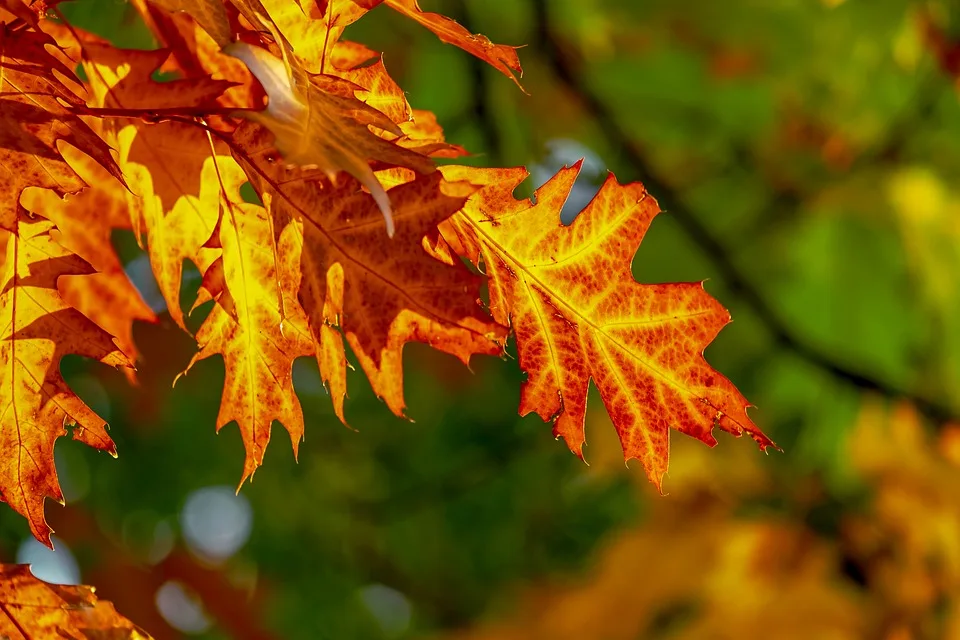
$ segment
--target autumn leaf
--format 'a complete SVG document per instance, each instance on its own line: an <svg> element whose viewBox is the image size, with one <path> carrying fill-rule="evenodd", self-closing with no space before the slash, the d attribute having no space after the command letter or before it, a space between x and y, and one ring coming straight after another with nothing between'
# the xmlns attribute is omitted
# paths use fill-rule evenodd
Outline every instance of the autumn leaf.
<svg viewBox="0 0 960 640"><path fill-rule="evenodd" d="M49 35L32 29L14 29L12 24L0 24L0 190L4 195L0 209L0 227L12 232L16 227L20 195L26 187L35 186L50 189L60 196L77 193L87 185L62 157L57 144L63 141L86 153L116 178L121 179L120 170L110 153L110 148L70 107L80 108L84 106L83 89L68 65L69 61Z"/></svg>
<svg viewBox="0 0 960 640"><path fill-rule="evenodd" d="M422 11L419 6L417 0L385 0L386 5L417 22L437 35L441 41L456 46L486 62L515 82L520 87L519 78L523 74L515 47L494 44L485 36L471 33L455 21L440 14Z"/></svg>
<svg viewBox="0 0 960 640"><path fill-rule="evenodd" d="M216 99L216 104L225 109L237 109L260 108L266 104L266 94L242 61L223 53L220 46L188 13L178 12L171 14L150 5L149 0L132 0L134 4L159 40L170 52L170 58L165 62L185 78L224 80L231 84Z"/></svg>
<svg viewBox="0 0 960 640"><path fill-rule="evenodd" d="M339 41L333 51L328 73L347 80L356 85L354 96L361 101L384 114L394 122L402 133L399 137L394 133L380 129L373 132L401 146L426 156L452 158L467 155L462 147L446 143L443 132L432 112L412 109L406 99L406 95L389 75L380 56L363 46L353 42Z"/></svg>
<svg viewBox="0 0 960 640"><path fill-rule="evenodd" d="M395 232L390 200L370 166L371 161L410 168L420 173L429 173L435 169L431 159L380 138L370 130L370 125L402 136L402 131L384 114L356 99L353 85L331 76L307 75L288 55L285 62L265 49L240 42L229 46L228 52L244 61L261 83L269 98L267 109L262 112L246 112L245 117L268 128L275 137L274 144L289 164L305 167L318 167L333 179L337 171L346 170L370 190L384 218L388 237Z"/></svg>
<svg viewBox="0 0 960 640"><path fill-rule="evenodd" d="M215 274L220 285L211 285L205 280L217 302L196 335L200 350L189 365L217 354L223 355L226 375L216 430L235 420L239 426L246 453L242 483L261 465L274 419L284 425L291 437L295 453L303 436L303 416L292 382L292 367L295 357L314 355L314 345L308 329L306 317L296 298L299 279L300 232L292 225L286 227L279 238L274 238L273 225L264 207L243 203L238 190L247 178L231 159L216 163L224 193L224 213L218 229L222 258L208 268L208 275Z"/></svg>
<svg viewBox="0 0 960 640"><path fill-rule="evenodd" d="M57 283L67 305L78 310L116 338L118 346L133 361L137 359L137 353L132 334L134 321L155 322L156 317L129 279L111 243L113 229L131 229L127 199L128 191L92 159L67 145L61 152L69 164L86 183L97 186L65 200L49 190L27 189L20 200L26 210L51 220L60 232L59 243L66 249L90 263L97 272L84 275L64 275Z"/></svg>
<svg viewBox="0 0 960 640"><path fill-rule="evenodd" d="M0 637L12 640L32 640L53 639L90 640L96 638L123 640L149 640L151 636L118 613L111 602L96 599L93 587L50 584L40 581L31 574L29 565L2 564L0 568Z"/></svg>
<svg viewBox="0 0 960 640"><path fill-rule="evenodd" d="M214 41L220 48L229 45L233 39L233 35L226 9L222 0L147 0L171 13L184 12L188 13L196 22Z"/></svg>
<svg viewBox="0 0 960 640"><path fill-rule="evenodd" d="M302 228L303 241L299 267L304 277L298 292L315 340L322 378L330 389L337 414L343 419L343 399L346 387L346 365L343 336L353 350L375 391L397 415L403 415L402 372L402 345L413 340L423 342L468 362L472 354L499 354L497 341L504 338L504 329L488 319L477 304L480 281L460 264L445 264L431 257L423 248L423 237L436 233L436 225L457 211L474 188L468 184L445 181L437 172L389 190L398 223L396 237L386 245L375 201L355 181L344 179L335 185L305 179L296 171L263 161L269 142L265 130L252 126L238 128L234 139L242 153L237 157L280 229L292 224Z"/></svg>
<svg viewBox="0 0 960 640"><path fill-rule="evenodd" d="M290 3L244 1L234 3L255 24L271 29L281 56L275 55L266 49L243 42L235 42L224 48L225 52L243 61L260 82L270 99L265 111L247 111L243 116L268 128L275 135L275 145L288 164L319 168L333 179L337 171L345 170L363 183L373 194L384 217L388 236L392 236L394 229L389 198L369 165L370 161L411 168L420 173L428 173L435 168L427 157L418 153L420 144L394 144L389 140L404 137L404 132L397 124L412 119L405 97L380 64L358 70L360 58L343 54L347 45L338 42L342 27L359 17L373 5L365 2L341 1L326 3L321 19L309 20L301 13L302 8ZM458 155L459 150L432 139L424 151L450 157ZM344 69L324 64L328 57L339 58ZM322 43L319 50L303 48L305 43ZM347 79L350 83L337 81L336 77ZM341 44L339 55L334 49Z"/></svg>
<svg viewBox="0 0 960 640"><path fill-rule="evenodd" d="M173 320L185 329L179 301L183 260L191 260L203 273L217 257L217 251L204 248L218 221L221 193L210 138L202 129L189 121L172 121L153 124L138 120L129 119L115 124L110 136L119 149L119 162L133 190L128 199L134 231L148 238L148 250L158 285ZM172 106L191 101L215 110L215 100L230 83L207 78L193 78L164 83L154 82L150 76L168 55L164 52L122 50L95 43L85 43L86 67L99 107L136 112L150 106ZM222 149L217 152L229 159L229 153Z"/></svg>
<svg viewBox="0 0 960 640"><path fill-rule="evenodd" d="M120 49L91 38L82 43L85 56L84 62L96 100L97 107L120 110L120 116L125 109L133 117L148 115L152 112L176 111L181 118L193 115L201 116L222 111L216 99L233 85L231 81L206 77L197 77L174 79L163 82L156 81L153 76L170 56L170 52L165 50L146 51L142 50Z"/></svg>
<svg viewBox="0 0 960 640"><path fill-rule="evenodd" d="M519 85L518 79L522 71L515 47L494 44L485 36L471 33L455 21L443 15L422 11L415 0L308 0L300 5L282 0L264 0L264 5L280 30L289 41L295 53L312 73L331 73L329 64L334 47L339 41L345 28L354 23L368 11L382 3L430 30L446 43L454 45L488 63Z"/></svg>
<svg viewBox="0 0 960 640"><path fill-rule="evenodd" d="M16 234L11 234L7 241L2 292L0 296L0 321L6 329L0 343L0 396L4 410L0 417L0 448L7 453L0 461L0 494L3 500L28 520L33 534L41 541L50 546L50 529L43 516L43 501L46 496L63 502L52 455L56 439L68 433L64 425L75 424L72 434L74 439L115 455L115 448L102 420L68 388L59 371L60 360L67 354L78 354L115 367L130 366L129 360L116 348L108 334L64 301L56 287L61 276L92 273L92 267L59 245L52 235L57 233L49 221L20 219Z"/></svg>
<svg viewBox="0 0 960 640"><path fill-rule="evenodd" d="M373 51L362 45L347 41L340 41L331 51L326 73L347 80L358 87L354 93L355 97L385 115L394 123L398 125L411 120L411 108L402 89L390 76L385 67L382 58Z"/></svg>
<svg viewBox="0 0 960 640"><path fill-rule="evenodd" d="M404 123L400 123L400 127L404 134L403 138L398 140L398 144L411 148L422 154L437 158L446 158L450 159L468 155L467 150L458 145L447 143L443 131L433 113L425 110L413 109L411 121Z"/></svg>
<svg viewBox="0 0 960 640"><path fill-rule="evenodd" d="M514 199L511 192L527 177L524 169L475 169L447 166L443 171L447 180L467 180L485 187L470 199L465 208L440 228L453 249L484 269L489 279L491 313L498 322L511 325L516 335L520 366L529 375L522 389L520 414L536 413L544 420L553 420L555 435L564 437L571 450L582 458L586 401L589 381L594 380L620 437L625 459L638 458L658 489L667 470L671 427L713 446L715 426L736 435L748 432L763 449L774 445L746 415L747 402L734 386L705 362L701 353L730 319L728 312L697 283L647 285L635 282L630 269L635 251L660 207L639 183L620 185L611 175L593 200L568 228L560 223L560 211L579 173L580 164L564 169L536 191L536 204Z"/></svg>
<svg viewBox="0 0 960 640"><path fill-rule="evenodd" d="M310 74L330 74L335 48L339 42L345 28L354 23L382 0L306 0L300 4L283 0L264 0L263 5L273 23L288 42L302 69Z"/></svg>

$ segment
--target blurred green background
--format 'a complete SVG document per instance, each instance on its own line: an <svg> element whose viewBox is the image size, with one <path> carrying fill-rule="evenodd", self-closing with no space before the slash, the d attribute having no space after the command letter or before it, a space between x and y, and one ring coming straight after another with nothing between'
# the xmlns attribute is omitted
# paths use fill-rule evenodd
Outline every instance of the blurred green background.
<svg viewBox="0 0 960 640"><path fill-rule="evenodd" d="M472 372L418 344L406 349L406 390L412 424L395 418L374 397L361 373L351 373L347 416L357 433L338 424L312 361L297 362L296 381L308 424L298 464L280 430L253 482L234 495L244 456L235 426L213 433L224 370L218 358L203 361L170 389L195 347L171 322L137 328L143 358L140 387L76 360L63 365L69 382L110 424L121 456L115 461L63 438L55 450L68 507L48 504L48 518L61 536L57 554L45 553L12 510L0 509L0 550L5 561L33 561L44 578L88 583L157 638L399 639L486 633L492 638L861 637L894 639L960 637L953 602L960 589L960 481L951 447L960 378L960 115L954 74L960 70L960 11L950 2L891 0L421 0L422 8L443 13L499 43L520 45L526 95L497 72L383 6L370 12L344 35L378 50L414 108L433 110L451 140L473 152L469 164L530 167L532 190L562 165L588 160L565 214L568 219L587 202L609 169L623 182L641 180L667 212L656 219L632 266L640 282L702 281L735 317L705 354L756 406L751 416L785 451L764 457L750 443L723 436L714 451L676 435L663 498L649 488L636 462L625 469L598 396L592 394L585 467L536 417L517 417L521 374L514 360L476 359ZM119 0L79 0L62 6L68 19L125 47L152 48L152 41L131 7ZM746 528L772 525L786 536L751 541L736 567L804 551L774 579L719 563ZM624 537L668 530L619 556L633 571L618 588L588 590ZM150 301L149 267L129 236L116 238L132 276ZM910 433L906 444L888 433L863 446L864 422ZM816 579L803 578L809 549L823 550ZM842 603L843 614L821 630L808 626ZM714 575L726 576L721 598L700 589ZM551 630L546 620L570 617L573 606L584 621ZM928 459L909 467L907 452L914 444ZM766 619L771 611L796 611L795 619ZM681 533L693 531L713 540L706 547ZM191 300L200 279L186 280L184 296ZM888 495L901 495L905 511L892 510ZM583 597L552 600L559 587ZM867 464L887 450L889 465ZM802 578L812 586L787 598Z"/></svg>

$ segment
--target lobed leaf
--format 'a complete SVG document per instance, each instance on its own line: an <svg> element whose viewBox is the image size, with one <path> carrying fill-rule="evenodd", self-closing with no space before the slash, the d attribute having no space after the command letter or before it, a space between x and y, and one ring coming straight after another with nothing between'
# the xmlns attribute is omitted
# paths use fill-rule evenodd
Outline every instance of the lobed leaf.
<svg viewBox="0 0 960 640"><path fill-rule="evenodd" d="M84 181L96 186L70 198L60 198L51 190L28 188L20 199L24 208L53 222L60 232L59 243L66 249L90 263L97 273L64 276L57 282L64 300L116 338L118 346L132 362L138 358L132 335L134 321L156 322L157 318L128 278L111 242L111 234L114 229L131 229L126 189L88 156L66 146L62 155Z"/></svg>
<svg viewBox="0 0 960 640"><path fill-rule="evenodd" d="M270 142L262 129L245 125L236 131L235 140L241 150L238 159L280 230L294 223L303 233L299 268L303 277L298 290L315 342L323 381L329 386L337 414L343 419L343 400L346 389L346 362L343 337L353 349L374 390L397 415L403 415L402 372L402 347L409 341L422 341L467 363L473 354L498 354L505 334L503 328L486 317L476 303L481 281L460 264L446 264L430 256L423 248L423 238L436 232L436 226L459 209L474 188L468 184L445 181L438 173L416 177L413 181L389 190L398 224L396 237L387 244L380 228L376 201L353 180L343 180L337 185L310 180L303 173L263 161Z"/></svg>
<svg viewBox="0 0 960 640"><path fill-rule="evenodd" d="M50 584L40 581L31 574L29 565L2 564L0 568L0 637L12 640L38 640L42 639L87 640L98 638L117 640L150 640L150 636L116 611L112 603L96 599L93 587Z"/></svg>
<svg viewBox="0 0 960 640"><path fill-rule="evenodd" d="M420 8L417 0L385 0L385 4L400 13L412 19L436 34L441 41L456 46L486 62L515 82L520 87L519 79L522 75L522 70L515 47L495 44L482 34L472 34L462 26L452 19L437 13L425 12Z"/></svg>
<svg viewBox="0 0 960 640"><path fill-rule="evenodd" d="M43 516L43 498L63 499L54 465L53 450L56 439L67 434L66 425L74 423L73 438L115 456L114 444L106 432L104 422L68 388L59 371L60 360L67 354L78 354L118 368L132 365L116 347L107 333L64 301L56 287L62 276L92 273L90 265L58 244L52 236L56 231L49 221L20 218L16 233L7 237L2 290L0 294L0 326L4 327L0 340L0 403L4 408L0 416L0 447L6 454L0 461L0 497L28 520L32 533L49 547L51 531Z"/></svg>
<svg viewBox="0 0 960 640"><path fill-rule="evenodd" d="M19 199L24 189L33 186L50 189L60 195L77 193L87 185L62 157L58 145L62 140L86 153L116 178L121 179L120 169L110 154L110 148L69 106L80 107L84 106L83 89L67 64L69 60L57 50L55 41L45 33L30 29L14 29L12 24L0 23L0 191L4 196L0 203L0 228L15 231L20 208Z"/></svg>
<svg viewBox="0 0 960 640"><path fill-rule="evenodd" d="M303 415L292 382L292 365L296 357L314 355L314 342L310 335L305 314L296 298L299 277L297 260L301 239L299 231L292 226L284 228L280 237L275 237L273 224L265 208L243 202L238 190L247 178L233 160L219 158L215 160L224 194L224 213L217 230L222 257L208 269L204 284L218 301L196 335L200 350L189 364L222 353L226 374L222 400L217 422L217 431L233 420L237 422L246 451L242 483L261 465L274 419L278 421L289 431L295 454L303 435Z"/></svg>
<svg viewBox="0 0 960 640"><path fill-rule="evenodd" d="M138 236L148 236L148 250L158 285L173 319L181 328L185 326L179 302L183 260L192 260L203 273L217 257L217 252L203 247L214 232L219 216L221 191L214 162L215 153L207 134L188 120L153 123L132 119L112 124L107 136L118 146L120 164L133 190L128 200L133 227ZM150 76L166 57L167 53L123 50L95 43L86 43L87 60L85 66L99 106L133 111L151 105L195 104L191 109L216 109L216 99L231 83L204 77L161 83L153 81ZM219 152L227 159L230 155L221 148Z"/></svg>
<svg viewBox="0 0 960 640"><path fill-rule="evenodd" d="M522 388L520 414L535 413L554 424L554 434L563 437L572 451L582 458L588 383L593 379L617 430L626 460L639 458L651 481L660 489L669 461L669 430L673 428L713 446L715 426L735 435L749 433L763 449L774 445L746 415L747 402L731 383L707 364L701 352L730 320L729 313L703 289L702 283L639 284L629 269L634 255L659 207L641 184L619 185L612 175L569 228L560 223L560 212L581 167L565 168L536 191L536 203L516 200L511 193L527 176L525 169L476 169L448 166L442 171L448 180L467 180L482 187L458 214L441 226L441 233L455 251L484 268L489 280L491 313L498 322L510 325L516 334L520 366L529 375Z"/></svg>

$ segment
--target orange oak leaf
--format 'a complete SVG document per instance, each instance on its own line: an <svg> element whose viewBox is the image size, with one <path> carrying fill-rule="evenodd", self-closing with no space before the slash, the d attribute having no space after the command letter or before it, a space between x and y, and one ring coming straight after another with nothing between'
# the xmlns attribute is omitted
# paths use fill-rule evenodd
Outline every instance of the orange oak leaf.
<svg viewBox="0 0 960 640"><path fill-rule="evenodd" d="M94 587L59 585L42 582L33 576L28 565L0 564L0 637L12 640L35 640L50 639L73 640L91 640L95 638L122 640L149 640L150 636L116 611L112 603L96 599Z"/></svg>
<svg viewBox="0 0 960 640"><path fill-rule="evenodd" d="M405 133L396 123L410 121L410 110L403 93L391 79L381 63L358 68L373 53L352 43L339 43L326 32L330 25L342 21L341 8L358 18L366 9L353 2L337 2L329 4L323 20L309 20L302 13L302 8L291 3L266 2L266 6L252 0L238 0L235 4L245 16L272 32L280 57L265 48L240 41L225 47L225 52L243 61L262 86L269 99L266 110L245 112L241 115L268 128L275 135L275 145L286 161L294 165L321 168L331 179L339 169L346 171L361 181L373 194L383 214L389 235L394 231L389 199L370 166L371 161L407 167L423 174L435 170L432 161L417 148L421 143L404 140L404 144L393 144ZM324 58L328 55L343 66L327 65L328 75L313 73L310 61ZM424 150L456 156L458 149L435 141ZM303 43L322 43L322 50L315 56L303 56ZM185 61L180 54L181 67L193 69L204 65ZM323 36L311 30L314 25L325 29ZM149 13L154 23L160 22L154 14ZM168 41L173 36L164 28Z"/></svg>
<svg viewBox="0 0 960 640"><path fill-rule="evenodd" d="M130 125L121 130L119 137L122 165L137 193L129 198L136 231L147 234L147 248L157 283L171 317L180 327L186 329L180 302L180 294L184 259L193 262L203 273L219 255L219 250L204 247L213 233L219 218L220 194L210 143L204 132L190 125L174 122L155 125Z"/></svg>
<svg viewBox="0 0 960 640"><path fill-rule="evenodd" d="M153 124L133 119L116 123L110 135L119 152L119 162L134 192L127 198L134 231L140 236L146 234L149 254L158 285L173 320L184 329L183 313L179 303L183 260L191 260L203 273L218 256L218 251L203 247L213 233L219 216L221 193L210 138L202 129L188 121L172 121ZM161 52L122 50L95 43L84 44L87 55L84 65L99 106L123 110L177 105L187 100L196 100L203 104L212 104L229 83L208 78L194 78L165 83L154 82L149 76L167 55ZM154 102L149 104L145 94L152 94Z"/></svg>
<svg viewBox="0 0 960 640"><path fill-rule="evenodd" d="M404 92L389 75L380 56L363 45L347 41L339 41L332 51L331 58L326 73L349 81L360 89L354 92L356 98L387 116L394 123L399 124L411 120L411 109ZM375 58L375 62L368 64Z"/></svg>
<svg viewBox="0 0 960 640"><path fill-rule="evenodd" d="M359 19L370 9L383 0L306 0L299 4L282 0L264 0L263 5L273 22L288 42L300 65L305 71L314 74L326 74L331 72L334 48L339 41L345 28Z"/></svg>
<svg viewBox="0 0 960 640"><path fill-rule="evenodd" d="M520 87L519 79L522 75L522 70L515 47L495 44L481 34L472 34L454 20L440 14L422 11L419 6L417 0L383 0L386 5L417 22L437 35L441 41L456 46L486 62L515 82Z"/></svg>
<svg viewBox="0 0 960 640"><path fill-rule="evenodd" d="M429 173L435 169L432 161L427 157L383 139L372 132L370 125L399 136L403 133L388 116L358 100L354 95L356 86L333 76L308 75L286 51L282 60L263 48L239 42L230 46L228 52L244 61L263 86L269 98L267 109L261 112L246 112L245 117L266 127L275 136L274 144L288 163L304 167L318 167L332 179L339 170L347 171L369 189L383 215L389 237L393 235L394 225L390 200L368 163L374 161L411 168L420 173Z"/></svg>
<svg viewBox="0 0 960 640"><path fill-rule="evenodd" d="M169 51L120 49L91 37L83 43L85 65L96 100L97 106L129 111L133 117L145 113L175 110L181 116L196 114L200 116L221 110L216 99L234 84L226 80L218 80L208 77L193 77L160 82L153 79L153 75L171 55Z"/></svg>
<svg viewBox="0 0 960 640"><path fill-rule="evenodd" d="M233 35L226 9L222 0L149 0L149 2L161 7L170 13L187 12L220 48L229 45L233 39Z"/></svg>
<svg viewBox="0 0 960 640"><path fill-rule="evenodd" d="M375 391L397 415L403 415L402 372L402 350L405 343L418 340L468 362L472 354L498 354L506 330L486 316L476 302L481 281L460 263L445 264L427 254L422 245L423 237L436 233L436 225L459 209L474 186L445 180L436 172L390 190L398 224L396 237L389 244L380 225L376 202L351 179L341 179L338 185L303 179L302 173L262 161L269 144L265 131L251 125L238 128L235 139L241 151L240 163L279 227L295 224L302 228L303 240L300 268L304 276L298 292L315 340L322 378L330 390L337 414L343 419L343 402L346 386L346 363L343 336L354 352Z"/></svg>
<svg viewBox="0 0 960 640"><path fill-rule="evenodd" d="M511 193L528 176L524 169L443 168L445 178L485 185L440 231L456 251L478 265L482 262L489 279L490 309L496 321L511 325L516 335L521 368L529 375L522 389L520 414L537 413L543 420L554 420L554 435L564 437L571 450L582 458L586 401L589 382L592 378L617 429L626 461L636 457L659 489L668 466L671 427L713 446L715 426L736 435L748 432L763 449L774 445L746 415L747 402L733 384L709 366L701 353L730 320L729 313L697 283L640 285L629 270L635 253L659 207L641 184L619 185L611 174L597 195L568 228L560 223L560 211L579 172L580 165L564 169L536 191L536 203L516 200Z"/></svg>
<svg viewBox="0 0 960 640"><path fill-rule="evenodd" d="M446 143L442 130L432 112L411 109L404 92L389 75L381 58L376 53L362 45L347 41L340 41L334 49L327 73L347 80L358 87L354 94L356 98L386 115L397 125L402 133L399 137L393 133L382 130L374 131L380 136L423 155L434 157L456 158L467 154L462 147ZM368 64L373 58L377 58L376 62Z"/></svg>
<svg viewBox="0 0 960 640"><path fill-rule="evenodd" d="M290 434L295 454L303 434L303 416L292 382L292 367L295 357L314 355L314 344L308 330L306 317L296 298L299 279L300 232L291 224L275 239L273 225L264 207L243 203L238 190L247 178L232 159L222 162L218 160L217 166L225 194L224 214L218 229L222 258L212 265L205 280L217 302L196 335L200 350L188 367L201 360L221 353L224 359L226 374L217 430L234 420L238 424L246 452L242 483L261 465L274 420L279 421Z"/></svg>
<svg viewBox="0 0 960 640"><path fill-rule="evenodd" d="M419 153L436 158L455 158L468 155L467 150L460 146L446 142L444 133L433 113L425 110L413 109L410 121L399 125L405 136L396 142L415 150Z"/></svg>
<svg viewBox="0 0 960 640"><path fill-rule="evenodd" d="M0 414L0 449L6 453L0 461L0 497L29 521L31 530L38 540L50 546L50 529L43 516L43 498L50 497L62 502L53 456L55 439L67 434L66 425L75 424L72 434L74 439L115 455L115 446L106 432L104 422L68 388L59 371L60 360L67 354L78 354L115 367L131 366L128 360L116 347L107 333L76 310L66 304L56 288L61 276L91 273L91 266L55 242L56 231L50 221L20 219L16 232L7 238L2 291L0 295L0 323L5 329L0 340L0 400L4 410Z"/></svg>
<svg viewBox="0 0 960 640"><path fill-rule="evenodd" d="M332 60L334 46L339 42L345 28L356 21L371 9L383 3L432 31L444 42L456 46L488 63L519 85L518 77L523 74L515 47L494 44L483 35L472 34L454 20L439 14L422 11L415 0L305 0L298 5L284 0L263 0L271 18L291 44L294 51L306 69L314 73L332 73L328 63Z"/></svg>
<svg viewBox="0 0 960 640"><path fill-rule="evenodd" d="M25 188L35 186L54 190L59 195L78 192L87 186L62 157L58 148L58 142L66 142L85 152L115 177L120 178L120 170L110 153L110 148L70 107L84 107L83 88L75 78L66 58L49 35L29 28L13 29L10 24L0 23L0 191L5 195L0 202L0 228L12 231L16 226L20 195Z"/></svg>
<svg viewBox="0 0 960 640"><path fill-rule="evenodd" d="M167 63L174 62L177 71L185 78L201 78L211 77L216 80L225 80L233 84L215 99L219 106L228 109L260 108L266 104L266 96L243 62L221 52L221 47L188 13L178 12L171 15L150 5L148 0L132 0L134 4L162 44L171 51L171 58Z"/></svg>
<svg viewBox="0 0 960 640"><path fill-rule="evenodd" d="M65 159L84 181L95 186L73 197L61 198L51 191L32 188L24 192L21 201L26 210L51 220L60 232L59 243L91 264L97 272L86 275L65 275L57 282L61 293L68 304L78 310L116 338L118 346L132 360L136 360L137 354L132 335L134 321L156 322L156 317L127 276L111 242L111 234L114 229L131 229L127 200L128 191L98 164L72 147L66 146L62 151Z"/></svg>

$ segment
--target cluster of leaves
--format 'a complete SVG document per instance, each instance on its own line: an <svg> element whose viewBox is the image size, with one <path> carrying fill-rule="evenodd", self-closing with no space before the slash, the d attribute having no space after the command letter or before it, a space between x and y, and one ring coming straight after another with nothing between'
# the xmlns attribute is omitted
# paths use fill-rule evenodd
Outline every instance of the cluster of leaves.
<svg viewBox="0 0 960 640"><path fill-rule="evenodd" d="M436 166L434 158L458 158L466 151L446 142L432 114L412 109L374 51L341 38L344 29L382 1L140 0L136 5L165 50L121 50L56 18L56 3L4 0L0 39L4 188L0 219L7 251L1 308L5 321L0 388L4 401L0 495L28 520L35 536L49 545L51 532L42 515L45 496L63 501L52 459L54 441L73 423L73 438L113 454L104 422L65 385L58 368L64 354L79 354L131 372L136 360L131 324L154 316L124 274L109 242L112 229L131 228L148 250L154 273L172 319L186 330L180 299L183 260L193 261L204 277L195 306L213 300L214 306L196 335L199 350L193 362L220 354L225 361L226 377L217 428L236 421L246 449L243 480L261 464L274 420L286 427L295 451L303 435L302 409L292 387L291 365L298 356L315 356L337 414L345 422L348 345L378 395L397 416L403 416L402 349L410 340L428 344L467 363L474 354L500 354L512 329L526 380L519 411L554 421L554 432L581 455L588 384L594 380L617 429L626 459L638 458L657 487L667 468L670 427L713 445L712 428L752 435L762 448L772 445L746 415L746 401L730 382L707 365L701 354L730 316L699 284L642 285L632 279L630 261L659 207L640 184L621 185L611 176L572 226L561 226L559 214L580 167L565 168L537 190L534 201L516 200L512 192L527 177L525 170ZM385 4L514 78L521 71L515 50L471 34L448 18L421 11L413 0L384 0ZM484 277L467 266L484 271L490 296L485 309L479 301ZM158 71L175 76L165 83L153 79ZM248 184L258 197L243 197Z"/></svg>

